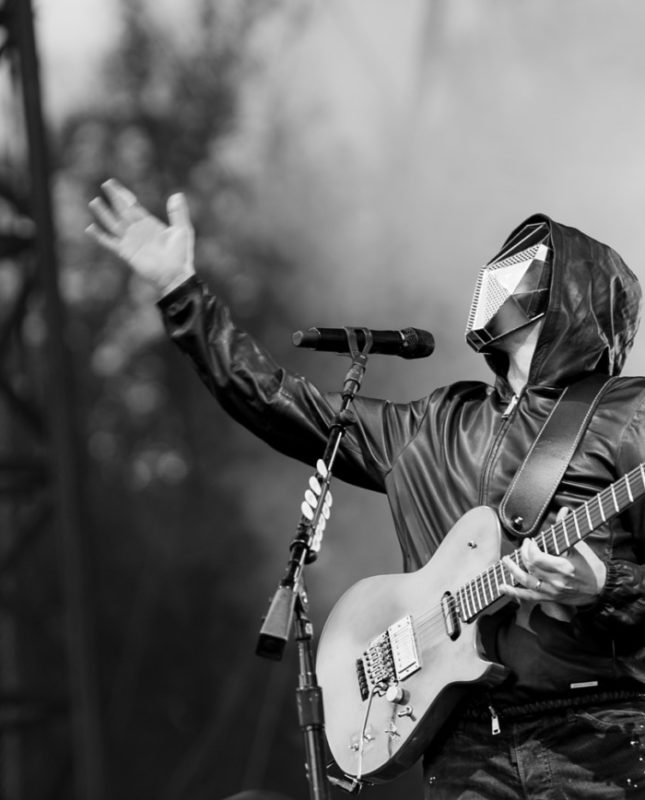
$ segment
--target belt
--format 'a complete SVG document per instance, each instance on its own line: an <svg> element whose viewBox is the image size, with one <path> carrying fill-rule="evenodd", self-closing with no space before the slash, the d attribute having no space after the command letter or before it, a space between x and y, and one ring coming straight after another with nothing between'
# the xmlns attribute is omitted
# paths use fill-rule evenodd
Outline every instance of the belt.
<svg viewBox="0 0 645 800"><path fill-rule="evenodd" d="M493 733L498 733L500 729L500 720L519 720L536 716L553 715L569 709L599 705L639 698L645 700L645 685L632 683L626 684L619 683L592 690L573 690L564 694L548 696L528 702L515 704L497 703L489 694L465 705L457 715L460 719L483 720L490 720Z"/></svg>

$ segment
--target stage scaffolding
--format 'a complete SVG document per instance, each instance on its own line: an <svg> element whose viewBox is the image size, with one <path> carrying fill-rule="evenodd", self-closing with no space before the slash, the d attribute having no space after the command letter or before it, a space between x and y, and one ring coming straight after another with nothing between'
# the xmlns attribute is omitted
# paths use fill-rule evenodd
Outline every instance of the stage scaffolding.
<svg viewBox="0 0 645 800"><path fill-rule="evenodd" d="M73 797L77 800L103 800L109 796L105 783L94 644L95 633L90 588L87 524L82 503L82 460L70 356L65 340L66 320L59 293L55 234L52 216L46 137L43 124L38 61L31 0L0 0L0 797L4 800L34 800Z"/></svg>

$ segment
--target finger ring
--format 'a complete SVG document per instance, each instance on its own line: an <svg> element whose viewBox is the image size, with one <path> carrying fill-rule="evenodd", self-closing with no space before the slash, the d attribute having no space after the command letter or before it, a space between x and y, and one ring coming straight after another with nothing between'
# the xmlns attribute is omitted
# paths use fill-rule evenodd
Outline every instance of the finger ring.
<svg viewBox="0 0 645 800"><path fill-rule="evenodd" d="M539 591L542 584L543 583L542 579L538 579L536 584L534 588L534 591Z"/></svg>

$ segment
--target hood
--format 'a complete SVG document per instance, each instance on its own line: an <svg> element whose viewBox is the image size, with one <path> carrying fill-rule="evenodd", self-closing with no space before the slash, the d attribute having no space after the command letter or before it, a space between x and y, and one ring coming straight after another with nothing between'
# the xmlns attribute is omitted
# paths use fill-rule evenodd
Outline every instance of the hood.
<svg viewBox="0 0 645 800"><path fill-rule="evenodd" d="M548 305L543 326L532 361L529 377L529 385L560 386L568 384L571 380L594 372L613 376L619 374L633 343L640 319L641 291L638 279L613 249L576 229L556 222L541 213L527 219L510 234L507 241L522 227L531 222L545 222L549 226L553 251L553 263ZM498 377L504 378L507 370L507 359L504 353L496 352L485 358Z"/></svg>

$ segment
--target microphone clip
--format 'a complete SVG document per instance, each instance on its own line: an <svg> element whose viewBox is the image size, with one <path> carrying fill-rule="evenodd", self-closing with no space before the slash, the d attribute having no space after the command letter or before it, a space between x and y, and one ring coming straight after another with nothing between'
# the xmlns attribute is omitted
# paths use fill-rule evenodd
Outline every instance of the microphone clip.
<svg viewBox="0 0 645 800"><path fill-rule="evenodd" d="M364 376L367 364L367 358L373 343L373 337L371 331L367 328L357 328L345 327L349 349L349 353L352 359L352 364L345 378L343 386L342 395L344 398L353 399L360 387ZM358 344L357 331L361 331L364 338L363 348L361 349Z"/></svg>

